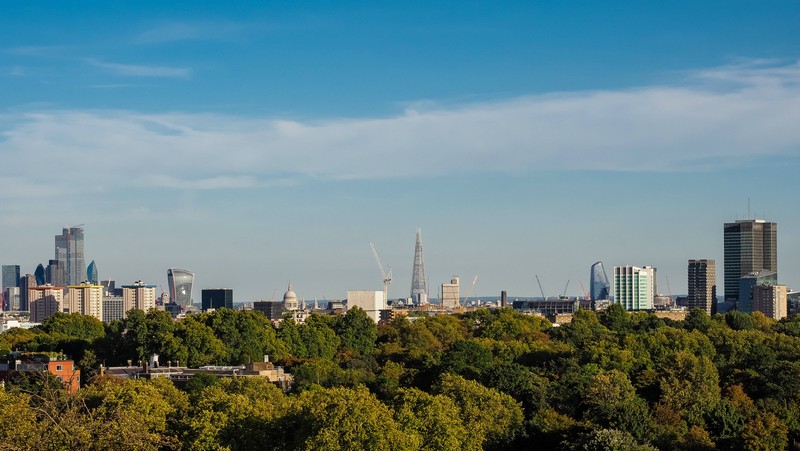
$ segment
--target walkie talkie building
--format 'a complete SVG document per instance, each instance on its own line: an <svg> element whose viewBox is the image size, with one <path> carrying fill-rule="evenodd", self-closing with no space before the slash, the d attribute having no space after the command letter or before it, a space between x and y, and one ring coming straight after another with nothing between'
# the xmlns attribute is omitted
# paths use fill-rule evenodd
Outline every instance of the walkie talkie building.
<svg viewBox="0 0 800 451"><path fill-rule="evenodd" d="M187 270L174 268L170 268L167 272L170 300L170 302L186 307L192 305L192 297L191 297L194 274Z"/></svg>

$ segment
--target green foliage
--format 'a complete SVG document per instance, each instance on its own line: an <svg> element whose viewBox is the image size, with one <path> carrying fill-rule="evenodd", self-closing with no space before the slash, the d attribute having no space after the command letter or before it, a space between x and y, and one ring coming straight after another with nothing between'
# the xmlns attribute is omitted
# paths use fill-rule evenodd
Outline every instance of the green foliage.
<svg viewBox="0 0 800 451"><path fill-rule="evenodd" d="M357 307L349 309L337 324L336 333L341 340L341 347L352 351L362 355L369 355L375 347L377 336L377 327L374 321L369 317L365 311Z"/></svg>
<svg viewBox="0 0 800 451"><path fill-rule="evenodd" d="M62 335L72 339L84 340L90 342L105 336L105 330L102 322L95 317L76 313L69 314L58 312L43 321L40 327L45 333L53 335Z"/></svg>
<svg viewBox="0 0 800 451"><path fill-rule="evenodd" d="M475 340L461 340L454 343L445 352L442 357L441 367L443 371L461 375L473 379L479 378L482 374L492 363L493 357L490 349Z"/></svg>
<svg viewBox="0 0 800 451"><path fill-rule="evenodd" d="M402 389L393 401L397 421L403 430L417 435L421 444L420 450L442 451L446 450L469 449L464 440L466 433L464 426L460 419L460 411L452 399L441 395L432 395L417 389Z"/></svg>
<svg viewBox="0 0 800 451"><path fill-rule="evenodd" d="M751 315L735 310L725 313L725 320L729 327L735 330L747 330L754 329L756 325L754 320Z"/></svg>

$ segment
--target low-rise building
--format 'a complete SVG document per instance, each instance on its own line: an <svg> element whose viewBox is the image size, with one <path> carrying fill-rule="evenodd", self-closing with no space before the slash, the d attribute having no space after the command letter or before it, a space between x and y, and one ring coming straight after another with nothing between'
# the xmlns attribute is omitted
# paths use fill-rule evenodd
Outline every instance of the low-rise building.
<svg viewBox="0 0 800 451"><path fill-rule="evenodd" d="M71 393L77 392L80 387L80 370L75 367L74 361L56 353L45 353L13 352L1 357L0 358L0 379L7 381L12 381L17 377L27 374L39 372L48 372L57 379L63 382Z"/></svg>

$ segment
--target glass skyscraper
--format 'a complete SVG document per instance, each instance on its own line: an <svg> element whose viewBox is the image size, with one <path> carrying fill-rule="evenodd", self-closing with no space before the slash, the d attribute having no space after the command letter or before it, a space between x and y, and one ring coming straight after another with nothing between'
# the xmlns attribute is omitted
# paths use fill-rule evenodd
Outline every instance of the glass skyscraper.
<svg viewBox="0 0 800 451"><path fill-rule="evenodd" d="M599 261L591 266L590 281L590 297L592 301L601 300L608 300L610 292L610 285L602 262Z"/></svg>
<svg viewBox="0 0 800 451"><path fill-rule="evenodd" d="M760 270L777 271L777 224L760 220L738 220L732 223L724 223L724 295L726 301L737 301L739 297L739 279L744 276Z"/></svg>
<svg viewBox="0 0 800 451"><path fill-rule="evenodd" d="M167 272L170 300L171 303L175 303L184 307L189 307L192 303L192 287L194 278L194 274L187 270L174 268L170 268Z"/></svg>
<svg viewBox="0 0 800 451"><path fill-rule="evenodd" d="M65 281L67 285L79 285L84 279L86 268L84 253L84 231L82 227L78 227L64 228L61 235L55 235L55 259L59 261L59 267L63 268L65 277Z"/></svg>

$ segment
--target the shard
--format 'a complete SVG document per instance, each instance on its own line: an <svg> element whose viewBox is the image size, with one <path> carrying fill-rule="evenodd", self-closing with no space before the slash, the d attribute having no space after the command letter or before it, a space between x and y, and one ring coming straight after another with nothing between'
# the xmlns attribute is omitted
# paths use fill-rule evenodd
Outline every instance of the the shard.
<svg viewBox="0 0 800 451"><path fill-rule="evenodd" d="M591 266L590 283L590 296L592 301L601 300L609 300L610 285L602 263L599 261Z"/></svg>
<svg viewBox="0 0 800 451"><path fill-rule="evenodd" d="M423 253L421 235L421 229L418 228L416 236L416 244L414 258L414 262L412 274L411 297L414 304L419 305L426 304L428 300L428 292L427 288L424 268Z"/></svg>

